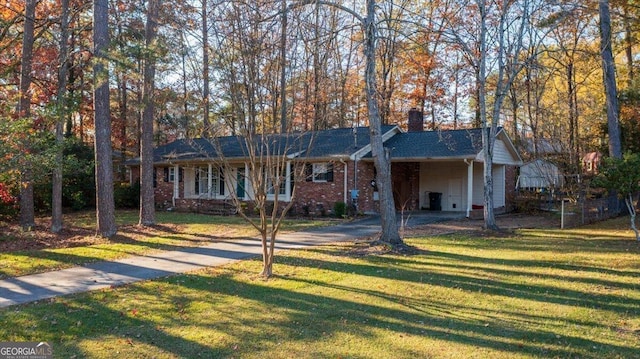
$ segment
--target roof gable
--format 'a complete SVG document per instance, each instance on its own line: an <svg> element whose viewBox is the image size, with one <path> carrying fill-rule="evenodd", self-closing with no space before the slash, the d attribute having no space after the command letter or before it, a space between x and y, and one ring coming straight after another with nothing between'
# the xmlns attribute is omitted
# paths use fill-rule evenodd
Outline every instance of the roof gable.
<svg viewBox="0 0 640 359"><path fill-rule="evenodd" d="M403 160L407 161L459 159L470 159L482 161L483 146L482 141L482 129L478 128L468 129L433 131L424 131L399 133L387 141L384 146L390 150L391 159L398 161ZM493 157L496 164L520 164L522 160L518 152L506 133L502 128L498 128L496 139L500 144L500 156Z"/></svg>

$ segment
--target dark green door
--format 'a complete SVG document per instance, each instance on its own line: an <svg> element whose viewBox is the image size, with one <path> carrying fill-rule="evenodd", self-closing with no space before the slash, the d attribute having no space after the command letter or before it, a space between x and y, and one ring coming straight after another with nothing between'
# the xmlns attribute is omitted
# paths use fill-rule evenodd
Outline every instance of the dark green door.
<svg viewBox="0 0 640 359"><path fill-rule="evenodd" d="M241 168L237 168L237 183L236 194L239 199L243 199L245 196L245 169L246 168L242 167Z"/></svg>

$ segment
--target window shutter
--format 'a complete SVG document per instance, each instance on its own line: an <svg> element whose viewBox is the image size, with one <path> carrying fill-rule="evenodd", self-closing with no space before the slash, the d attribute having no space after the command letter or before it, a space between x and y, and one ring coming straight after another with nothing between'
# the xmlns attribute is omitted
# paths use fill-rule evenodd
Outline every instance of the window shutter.
<svg viewBox="0 0 640 359"><path fill-rule="evenodd" d="M157 172L155 168L153 170L153 187L156 188L157 186Z"/></svg>
<svg viewBox="0 0 640 359"><path fill-rule="evenodd" d="M169 171L170 173L169 167L165 167L163 168L164 170L164 182L169 182Z"/></svg>
<svg viewBox="0 0 640 359"><path fill-rule="evenodd" d="M225 190L224 173L222 168L220 168L218 172L219 172L219 194L221 195L225 195Z"/></svg>
<svg viewBox="0 0 640 359"><path fill-rule="evenodd" d="M305 172L304 170L305 176L305 181L307 182L311 182L313 179L313 165L310 163L306 163L305 166Z"/></svg>
<svg viewBox="0 0 640 359"><path fill-rule="evenodd" d="M183 181L184 171L182 167L179 167L179 182L182 182Z"/></svg>
<svg viewBox="0 0 640 359"><path fill-rule="evenodd" d="M326 178L327 182L333 182L334 173L333 170L333 165L332 163L328 163L327 165L327 169Z"/></svg>

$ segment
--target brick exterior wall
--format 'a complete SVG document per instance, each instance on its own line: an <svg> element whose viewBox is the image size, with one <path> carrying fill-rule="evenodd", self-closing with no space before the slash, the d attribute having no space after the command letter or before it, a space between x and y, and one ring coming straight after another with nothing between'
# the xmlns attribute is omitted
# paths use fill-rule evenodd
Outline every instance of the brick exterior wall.
<svg viewBox="0 0 640 359"><path fill-rule="evenodd" d="M174 183L172 182L165 181L164 171L166 167L154 167L155 175L154 200L157 208L164 209L169 208L173 206L173 191ZM131 167L131 175L130 184L138 182L140 178L140 167ZM180 179L179 186L179 193L183 193L184 184L181 177Z"/></svg>
<svg viewBox="0 0 640 359"><path fill-rule="evenodd" d="M156 172L156 176L155 199L156 207L161 208L167 208L172 207L173 190L174 184L173 182L165 182L164 173L164 168L156 167L158 168L154 168Z"/></svg>
<svg viewBox="0 0 640 359"><path fill-rule="evenodd" d="M336 202L344 202L344 187L345 165L340 162L333 162L333 182L317 182L301 180L296 182L296 192L291 212L296 215L303 215L307 214L316 216L331 215ZM360 161L358 167L357 185L355 188L359 190L358 211L364 213L379 212L379 201L374 200L374 189L370 183L374 178L374 170L373 163ZM229 204L230 200L211 200L178 198L175 202L175 209L179 211L194 212L216 212ZM173 206L173 182L165 182L164 167L156 167L155 203L157 208L165 209ZM347 162L347 205L351 205L351 189L354 189L354 162ZM131 184L139 180L139 167L131 167ZM183 197L184 189L184 181L179 181L179 197ZM280 207L286 206L287 202L280 202Z"/></svg>
<svg viewBox="0 0 640 359"><path fill-rule="evenodd" d="M333 182L317 182L301 180L296 183L296 191L293 208L294 213L299 214L321 215L323 213L328 214L332 212L336 202L344 202L345 196L345 187L344 183L345 173L345 164L338 162L333 162ZM358 162L357 185L355 188L359 190L359 197L357 203L359 212L377 212L379 207L378 202L373 200L373 188L370 183L374 178L373 164L369 162L362 162ZM351 191L354 187L354 162L346 162L347 172L347 197L346 205L351 205Z"/></svg>
<svg viewBox="0 0 640 359"><path fill-rule="evenodd" d="M392 173L392 180L394 191L394 197L396 209L401 210L403 205L405 210L415 210L419 209L420 188L419 184L420 172L420 163L392 163L391 171Z"/></svg>
<svg viewBox="0 0 640 359"><path fill-rule="evenodd" d="M505 211L510 212L515 209L516 187L515 189L517 178L517 167L506 165L505 168Z"/></svg>
<svg viewBox="0 0 640 359"><path fill-rule="evenodd" d="M296 193L291 211L291 215L310 215L314 216L331 215L336 202L344 202L344 187L345 165L340 162L333 162L333 182L318 182L299 180L296 184ZM419 181L420 167L419 163L392 163L392 180L394 188L394 195L397 210L406 201L405 210L419 210ZM373 162L366 161L358 161L357 184L355 188L359 190L358 207L358 212L365 213L379 213L380 204L378 200L374 198L374 189L370 182L375 179ZM189 212L216 213L228 208L231 200L217 200L188 199L180 198L176 200L176 210ZM164 167L156 167L156 177L155 200L157 208L165 209L173 206L172 200L173 192L173 182L165 182ZM506 211L513 209L515 194L516 166L506 166ZM354 162L347 162L347 206L352 204L350 191L354 188ZM139 168L131 167L132 183L136 182L139 177ZM179 197L183 197L184 189L184 181L179 181ZM280 207L286 206L287 202L281 202ZM248 210L252 210L249 203Z"/></svg>

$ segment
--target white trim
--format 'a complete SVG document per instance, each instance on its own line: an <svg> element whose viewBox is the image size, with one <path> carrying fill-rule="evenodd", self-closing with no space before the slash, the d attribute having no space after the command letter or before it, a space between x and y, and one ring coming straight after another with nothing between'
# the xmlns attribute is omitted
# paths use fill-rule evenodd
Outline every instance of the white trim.
<svg viewBox="0 0 640 359"><path fill-rule="evenodd" d="M517 150L515 146L508 135L502 127L499 132L496 135L496 139L500 134L502 138L503 136L503 142L506 142L505 145L508 144L507 148L513 153L511 154L515 154L515 159L516 159L515 163L510 163L510 165L521 165L523 164L523 160L520 154Z"/></svg>
<svg viewBox="0 0 640 359"><path fill-rule="evenodd" d="M311 164L312 166L312 182L315 183L325 183L329 181L326 178L329 172L329 162L315 162ZM323 175L324 174L325 179L316 179L316 175L317 176ZM324 166L324 171L320 171L320 166ZM319 169L317 172L316 168L318 168Z"/></svg>
<svg viewBox="0 0 640 359"><path fill-rule="evenodd" d="M286 173L285 184L285 196L288 202L290 200L291 196L291 168L290 163L291 165L291 161L287 161L285 173Z"/></svg>
<svg viewBox="0 0 640 359"><path fill-rule="evenodd" d="M359 160L370 152L371 152L371 143L365 146L359 150L353 153L349 156L350 160L355 161ZM385 142L397 134L402 133L401 129L397 126L394 126L392 129L382 134L382 139L383 143Z"/></svg>
<svg viewBox="0 0 640 359"><path fill-rule="evenodd" d="M207 198L210 199L211 199L212 186L212 165L210 162L208 165L207 188ZM216 194L214 196L218 194L216 192Z"/></svg>

